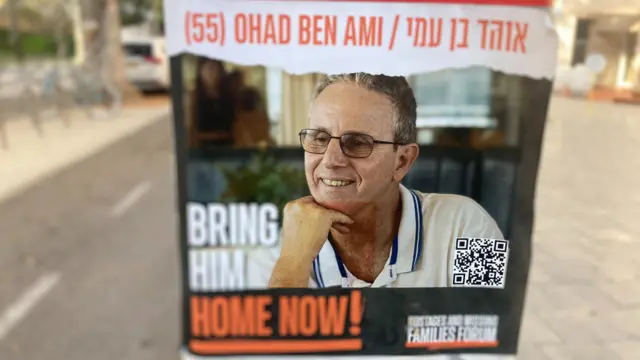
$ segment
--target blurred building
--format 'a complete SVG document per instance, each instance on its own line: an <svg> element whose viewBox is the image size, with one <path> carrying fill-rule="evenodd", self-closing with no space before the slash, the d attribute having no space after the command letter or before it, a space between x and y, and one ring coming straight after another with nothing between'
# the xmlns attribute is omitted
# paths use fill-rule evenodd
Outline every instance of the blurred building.
<svg viewBox="0 0 640 360"><path fill-rule="evenodd" d="M589 55L599 55L606 60L604 70L597 74L595 78L595 87L610 89L633 89L640 92L640 43L637 36L640 31L640 0L556 0L554 5L556 25L559 38L558 64L560 69L565 69L585 63Z"/></svg>

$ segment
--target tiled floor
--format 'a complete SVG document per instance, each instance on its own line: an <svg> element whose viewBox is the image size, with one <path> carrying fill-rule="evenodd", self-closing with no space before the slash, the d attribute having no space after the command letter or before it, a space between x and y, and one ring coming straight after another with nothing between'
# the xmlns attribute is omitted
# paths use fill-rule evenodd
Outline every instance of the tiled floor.
<svg viewBox="0 0 640 360"><path fill-rule="evenodd" d="M533 255L520 348L519 360L640 360L640 106L600 104L554 97L550 109L538 185Z"/></svg>

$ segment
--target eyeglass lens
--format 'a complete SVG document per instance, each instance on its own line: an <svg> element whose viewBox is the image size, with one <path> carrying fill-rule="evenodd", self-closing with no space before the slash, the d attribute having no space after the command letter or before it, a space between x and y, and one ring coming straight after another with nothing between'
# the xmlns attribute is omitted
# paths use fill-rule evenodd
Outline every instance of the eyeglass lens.
<svg viewBox="0 0 640 360"><path fill-rule="evenodd" d="M369 156L371 154L374 144L374 140L371 136L364 134L348 133L343 135L339 138L342 151L349 157L353 157L360 158ZM326 150L332 137L329 133L321 130L303 130L300 134L302 147L305 151L316 154L323 154Z"/></svg>

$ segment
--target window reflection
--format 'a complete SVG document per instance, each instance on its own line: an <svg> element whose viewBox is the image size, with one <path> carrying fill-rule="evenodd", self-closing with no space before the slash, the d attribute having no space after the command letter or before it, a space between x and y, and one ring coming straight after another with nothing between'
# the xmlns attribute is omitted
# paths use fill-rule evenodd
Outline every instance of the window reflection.
<svg viewBox="0 0 640 360"><path fill-rule="evenodd" d="M418 106L417 112L418 142L424 145L431 145L478 148L511 147L518 146L522 93L520 78L483 68L475 68L451 69L411 76L408 79L414 91ZM309 101L316 85L324 76L319 74L296 76L290 75L277 68L247 67L224 64L224 71L229 74L240 72L243 76L244 86L253 89L248 99L255 99L256 114L246 117L246 122L256 126L240 126L232 129L231 133L236 134L247 128L260 132L259 140L233 141L235 147L249 147L267 143L278 146L299 146L298 131L306 125ZM202 121L198 122L197 112L203 113L203 109L189 105L187 109L187 122L190 129L190 143L192 148L200 148L207 135ZM197 91L196 86L198 57L193 56L186 59L184 68L185 90L185 103L193 103ZM242 113L237 108L241 103L235 105L235 113ZM214 121L208 115L206 121Z"/></svg>
<svg viewBox="0 0 640 360"><path fill-rule="evenodd" d="M424 144L484 148L506 146L516 146L518 142L518 131L520 91L518 78L491 71L485 68L468 68L464 69L452 69L426 74L422 74L410 77L410 82L414 90L418 106L419 143Z"/></svg>

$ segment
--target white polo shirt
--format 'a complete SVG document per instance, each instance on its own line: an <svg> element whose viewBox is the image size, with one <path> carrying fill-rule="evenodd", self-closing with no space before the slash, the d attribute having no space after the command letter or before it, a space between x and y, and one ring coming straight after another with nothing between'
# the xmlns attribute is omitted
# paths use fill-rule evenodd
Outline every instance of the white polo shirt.
<svg viewBox="0 0 640 360"><path fill-rule="evenodd" d="M496 223L486 211L472 199L461 195L430 193L426 194L412 190L400 185L402 200L402 216L397 236L394 240L385 267L373 283L368 283L353 276L342 262L328 240L314 261L309 287L351 287L355 288L370 287L447 287L452 286L453 257L456 239L462 237L492 239L504 239ZM249 258L250 288L265 288L279 252L279 247L265 251L258 251Z"/></svg>

